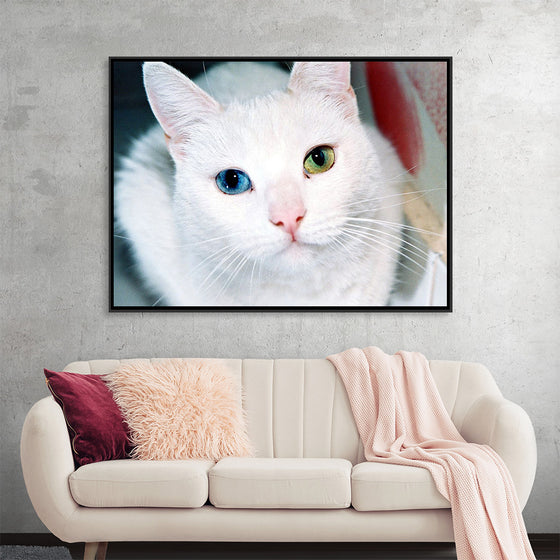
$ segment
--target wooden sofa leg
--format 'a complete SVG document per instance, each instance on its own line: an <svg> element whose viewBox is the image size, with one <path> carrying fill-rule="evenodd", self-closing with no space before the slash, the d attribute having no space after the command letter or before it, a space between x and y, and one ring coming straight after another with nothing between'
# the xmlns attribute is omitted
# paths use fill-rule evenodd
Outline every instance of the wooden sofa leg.
<svg viewBox="0 0 560 560"><path fill-rule="evenodd" d="M106 560L106 555L108 544L107 542L100 542L98 548L97 555L97 559L95 560Z"/></svg>
<svg viewBox="0 0 560 560"><path fill-rule="evenodd" d="M106 542L89 542L85 543L84 560L105 560L108 543Z"/></svg>
<svg viewBox="0 0 560 560"><path fill-rule="evenodd" d="M84 560L96 560L96 557L99 544L98 542L86 542L85 544L84 555Z"/></svg>

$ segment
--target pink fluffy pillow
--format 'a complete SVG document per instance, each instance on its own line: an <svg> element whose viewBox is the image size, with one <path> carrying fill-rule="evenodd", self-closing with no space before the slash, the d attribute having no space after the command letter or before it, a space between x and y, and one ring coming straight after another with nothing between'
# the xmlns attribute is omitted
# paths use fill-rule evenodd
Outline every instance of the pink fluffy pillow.
<svg viewBox="0 0 560 560"><path fill-rule="evenodd" d="M225 364L216 360L167 359L154 362L140 360L124 364L114 373L105 376L105 380L129 427L131 441L134 446L131 456L138 459L165 460L174 459L205 458L216 460L229 456L251 456L251 449L242 408L239 385Z"/></svg>

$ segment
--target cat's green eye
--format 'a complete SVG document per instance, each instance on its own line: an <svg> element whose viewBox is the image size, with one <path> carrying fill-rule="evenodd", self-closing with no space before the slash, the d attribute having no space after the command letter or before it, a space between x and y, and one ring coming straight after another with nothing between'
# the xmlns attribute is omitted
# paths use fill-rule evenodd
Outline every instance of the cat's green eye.
<svg viewBox="0 0 560 560"><path fill-rule="evenodd" d="M335 159L334 149L326 145L313 148L305 157L304 162L304 169L309 174L316 174L326 172L333 166Z"/></svg>

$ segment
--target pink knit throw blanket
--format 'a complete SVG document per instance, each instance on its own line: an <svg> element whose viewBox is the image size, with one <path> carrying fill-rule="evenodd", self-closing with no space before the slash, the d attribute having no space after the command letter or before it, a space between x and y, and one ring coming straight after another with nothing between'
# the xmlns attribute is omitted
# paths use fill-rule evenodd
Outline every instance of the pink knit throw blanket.
<svg viewBox="0 0 560 560"><path fill-rule="evenodd" d="M467 443L458 432L444 406L431 374L426 358L419 353L401 352L391 356L374 347L351 349L328 358L335 366L345 385L367 460L427 468L432 475L438 490L451 504L457 556L459 560L523 560L535 558L528 539L517 496L509 471L499 456L489 446Z"/></svg>

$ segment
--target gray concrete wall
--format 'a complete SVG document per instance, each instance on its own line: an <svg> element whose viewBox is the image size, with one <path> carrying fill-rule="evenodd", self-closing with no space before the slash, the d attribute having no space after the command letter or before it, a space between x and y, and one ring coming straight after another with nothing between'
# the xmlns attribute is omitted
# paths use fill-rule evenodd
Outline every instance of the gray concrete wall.
<svg viewBox="0 0 560 560"><path fill-rule="evenodd" d="M389 352L405 349L421 351L431 358L483 361L492 371L506 396L524 406L534 422L539 446L539 467L535 487L525 512L529 532L559 532L558 388L560 327L559 244L559 42L560 15L558 2L380 2L360 1L266 2L197 2L181 0L164 2L3 1L2 5L0 178L2 183L0 211L2 330L2 401L1 436L2 532L44 531L26 496L19 464L19 435L25 414L33 402L47 394L41 367L59 368L76 359L149 356L320 357L353 346L377 345ZM301 56L306 55L452 55L454 59L453 211L454 309L452 314L360 313L108 313L108 61L109 55L239 55Z"/></svg>

